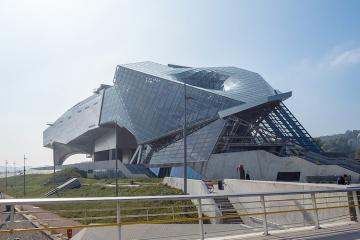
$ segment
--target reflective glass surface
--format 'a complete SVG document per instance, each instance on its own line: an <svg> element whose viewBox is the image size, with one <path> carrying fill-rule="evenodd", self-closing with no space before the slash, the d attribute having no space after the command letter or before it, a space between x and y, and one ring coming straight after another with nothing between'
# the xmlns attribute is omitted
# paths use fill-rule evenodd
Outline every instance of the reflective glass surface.
<svg viewBox="0 0 360 240"><path fill-rule="evenodd" d="M102 110L100 123L103 124L113 122L115 121L120 127L124 127L134 134L133 131L134 131L127 113L121 98L118 95L114 87L112 87L105 90Z"/></svg>
<svg viewBox="0 0 360 240"><path fill-rule="evenodd" d="M66 112L58 119L48 128L44 131L43 138L43 144L46 145L51 144L53 141L66 144L75 138L94 128L98 127L100 112L102 101L102 93L98 94L95 94L88 98L77 104Z"/></svg>
<svg viewBox="0 0 360 240"><path fill-rule="evenodd" d="M134 134L140 143L149 140L155 139L171 131L182 128L184 121L184 85L135 71L126 68L120 67L117 73L115 87L118 96L124 105L124 109L130 121L129 125L133 128ZM190 124L211 118L217 116L218 111L227 108L241 104L240 102L229 98L195 88L191 86L186 86L187 104L187 122ZM107 111L104 106L102 119L110 119L107 115L120 110Z"/></svg>
<svg viewBox="0 0 360 240"><path fill-rule="evenodd" d="M275 94L274 90L258 73L235 67L216 67L194 68L189 67L183 68L174 68L169 66L147 61L148 62L141 62L122 65L123 67L175 82L187 82L187 83L200 88L206 91L237 100L245 103L249 103L264 99Z"/></svg>
<svg viewBox="0 0 360 240"><path fill-rule="evenodd" d="M206 161L210 156L221 132L224 126L225 120L219 119L211 123L187 136L187 156L188 162ZM161 150L157 152L154 152L150 160L150 164L179 163L183 163L184 155L184 148L183 139L181 139Z"/></svg>

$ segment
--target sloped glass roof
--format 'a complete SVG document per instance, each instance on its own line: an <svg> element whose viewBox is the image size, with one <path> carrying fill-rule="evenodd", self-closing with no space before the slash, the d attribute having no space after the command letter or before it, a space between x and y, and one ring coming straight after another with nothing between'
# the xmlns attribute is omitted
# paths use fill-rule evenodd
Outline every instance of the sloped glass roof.
<svg viewBox="0 0 360 240"><path fill-rule="evenodd" d="M219 67L197 68L184 67L182 68L177 68L152 62L141 62L137 63L133 63L122 65L122 67L145 73L154 76L167 80L183 84L185 82L190 85L197 88L233 99L245 103L255 102L261 99L263 99L276 94L274 90L258 73L235 67Z"/></svg>

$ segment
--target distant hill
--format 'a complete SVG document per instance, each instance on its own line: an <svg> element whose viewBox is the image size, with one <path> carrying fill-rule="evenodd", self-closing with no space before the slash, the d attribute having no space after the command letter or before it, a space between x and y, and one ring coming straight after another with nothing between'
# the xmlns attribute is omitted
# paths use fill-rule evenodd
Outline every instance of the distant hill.
<svg viewBox="0 0 360 240"><path fill-rule="evenodd" d="M344 133L325 136L320 136L322 137L317 138L317 140L320 144L323 150L327 152L336 152L345 153L351 158L355 158L355 154L356 152L360 147L360 130L349 130Z"/></svg>
<svg viewBox="0 0 360 240"><path fill-rule="evenodd" d="M12 164L11 165L9 164L7 168L8 173L10 173L14 172L14 168ZM5 172L6 167L4 166L0 166L0 172ZM16 167L16 171L18 172L19 171L23 171L23 167ZM30 166L28 166L27 165L26 170L28 170L33 167Z"/></svg>

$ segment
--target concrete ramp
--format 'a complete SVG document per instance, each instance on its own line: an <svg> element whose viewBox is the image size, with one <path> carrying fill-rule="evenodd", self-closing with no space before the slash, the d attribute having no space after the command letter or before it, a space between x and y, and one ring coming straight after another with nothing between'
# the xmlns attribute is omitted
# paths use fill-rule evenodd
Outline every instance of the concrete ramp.
<svg viewBox="0 0 360 240"><path fill-rule="evenodd" d="M289 196L272 196L266 198L267 202L266 207L267 211L293 211L286 214L271 214L267 216L268 224L272 224L281 228L281 226L313 226L315 222L314 214L310 211L301 211L307 208L312 208L312 202L309 194L300 194ZM319 184L305 183L283 182L248 180L230 179L225 179L225 188L222 194L246 193L263 192L278 192L295 191L343 189L349 187L333 184ZM335 193L326 193L317 195L317 201L318 207L330 207L326 210L319 211L319 220L324 223L331 222L337 222L350 221L351 217L350 208L346 207L340 208L341 205L348 205L350 201L347 192L337 192ZM256 211L263 211L258 196L254 197L234 197L228 198L238 212L238 214L247 214ZM259 221L262 221L262 217L244 217L241 219L249 226L258 225ZM335 198L338 202L334 201Z"/></svg>
<svg viewBox="0 0 360 240"><path fill-rule="evenodd" d="M81 185L80 181L76 178L73 178L71 179L59 186L51 190L47 193L44 195L47 197L59 192L63 191L67 189L79 188Z"/></svg>

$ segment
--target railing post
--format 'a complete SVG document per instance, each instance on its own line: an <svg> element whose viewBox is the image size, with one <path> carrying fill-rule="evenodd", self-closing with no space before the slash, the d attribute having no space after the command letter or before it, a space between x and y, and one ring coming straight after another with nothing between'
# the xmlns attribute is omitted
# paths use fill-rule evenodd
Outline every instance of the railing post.
<svg viewBox="0 0 360 240"><path fill-rule="evenodd" d="M172 213L173 221L175 221L175 213L174 206L172 206Z"/></svg>
<svg viewBox="0 0 360 240"><path fill-rule="evenodd" d="M266 207L265 203L265 199L263 195L261 195L260 198L262 209L264 214L263 215L263 226L264 230L263 235L267 236L268 235L269 235L268 231L267 220Z"/></svg>
<svg viewBox="0 0 360 240"><path fill-rule="evenodd" d="M85 224L88 224L87 215L87 209L84 209L84 212Z"/></svg>
<svg viewBox="0 0 360 240"><path fill-rule="evenodd" d="M198 202L198 214L199 222L200 238L202 240L204 240L204 230L203 221L202 206L201 200L199 197Z"/></svg>
<svg viewBox="0 0 360 240"><path fill-rule="evenodd" d="M10 219L9 219L11 223L14 223L14 218L15 210L15 206L13 205L11 205L10 210Z"/></svg>
<svg viewBox="0 0 360 240"><path fill-rule="evenodd" d="M117 205L117 209L116 207L117 215L116 213L118 228L117 226L118 232L118 240L121 240L121 212L120 207L120 203L118 200Z"/></svg>
<svg viewBox="0 0 360 240"><path fill-rule="evenodd" d="M360 215L359 206L359 202L357 194L357 191L352 191L353 198L353 202L356 213L356 216L357 222L360 222Z"/></svg>
<svg viewBox="0 0 360 240"><path fill-rule="evenodd" d="M315 193L311 193L312 204L314 211L313 209L314 213L315 227L315 229L320 229L320 227L318 215L317 203L316 202Z"/></svg>

